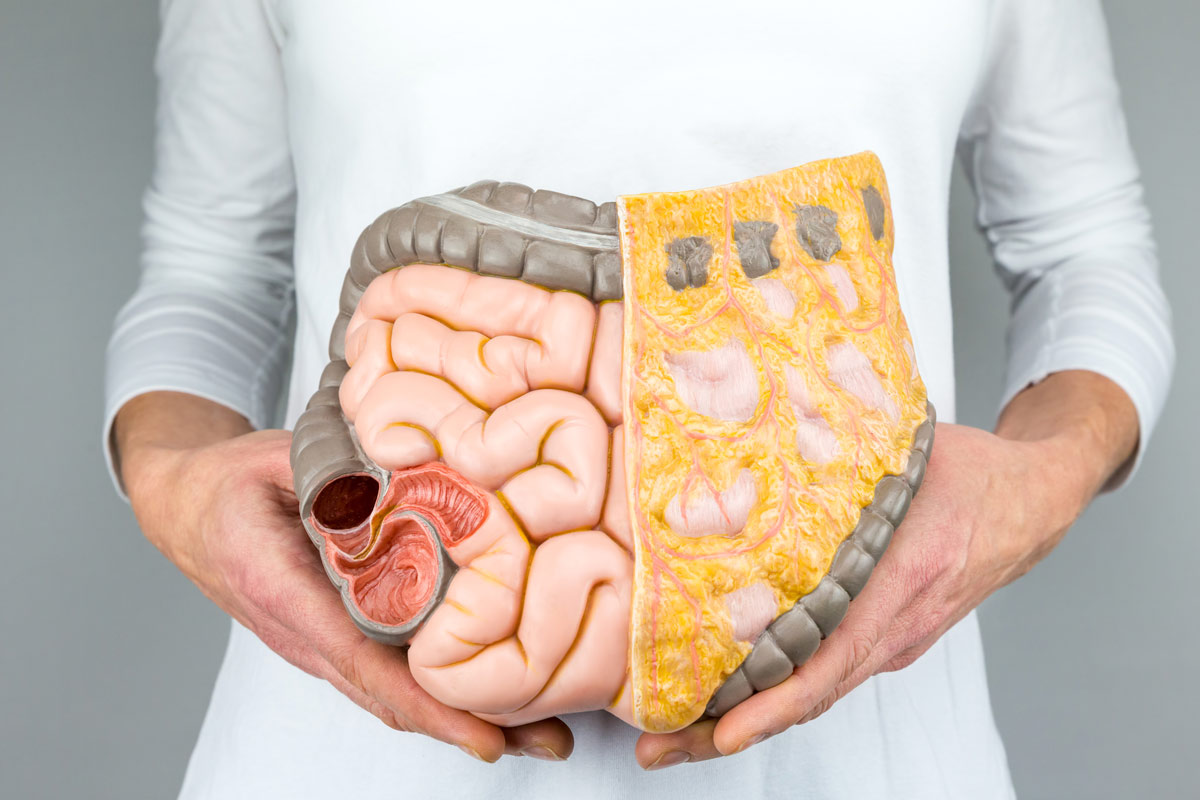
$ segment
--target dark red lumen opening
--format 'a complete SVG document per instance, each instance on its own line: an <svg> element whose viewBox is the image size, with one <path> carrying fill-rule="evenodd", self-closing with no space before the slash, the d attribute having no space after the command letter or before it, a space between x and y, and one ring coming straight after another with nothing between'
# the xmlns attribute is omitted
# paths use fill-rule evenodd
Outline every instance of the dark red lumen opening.
<svg viewBox="0 0 1200 800"><path fill-rule="evenodd" d="M380 484L374 477L364 474L351 474L339 478L325 485L315 498L312 508L312 517L316 524L327 531L345 531L357 528L367 521L373 513L379 493Z"/></svg>
<svg viewBox="0 0 1200 800"><path fill-rule="evenodd" d="M348 596L366 618L380 625L395 626L409 622L424 610L447 576L441 573L439 537L447 548L461 543L482 526L488 514L487 497L464 477L441 463L434 462L391 473L387 491L380 497L380 481L365 472L342 476L325 485L316 496L308 519L326 541L325 554L333 571L348 581Z"/></svg>

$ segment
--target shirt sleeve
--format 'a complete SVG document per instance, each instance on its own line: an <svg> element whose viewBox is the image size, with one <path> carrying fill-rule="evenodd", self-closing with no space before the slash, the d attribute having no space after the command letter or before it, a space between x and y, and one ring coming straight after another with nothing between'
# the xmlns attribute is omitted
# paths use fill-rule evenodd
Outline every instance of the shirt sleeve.
<svg viewBox="0 0 1200 800"><path fill-rule="evenodd" d="M134 396L158 389L185 392L216 401L246 416L256 428L270 425L290 346L289 323L293 300L292 245L295 208L295 187L286 127L284 86L275 28L265 9L253 0L165 0L161 6L161 29L155 62L158 84L155 161L151 182L144 194L143 249L139 287L117 314L107 351L103 440L110 473L119 494L127 499L114 464L112 425L117 411Z"/></svg>
<svg viewBox="0 0 1200 800"><path fill-rule="evenodd" d="M1103 16L1098 0L996 0L982 75L960 131L959 157L977 197L977 221L987 239L999 276L1013 299L1007 335L1007 367L1001 409L1022 389L1054 372L1071 369L1091 370L1110 378L1130 396L1141 428L1136 453L1107 483L1105 492L1125 484L1136 470L1165 400L1175 360L1169 309L1159 280L1156 250L1137 166L1128 139Z"/></svg>

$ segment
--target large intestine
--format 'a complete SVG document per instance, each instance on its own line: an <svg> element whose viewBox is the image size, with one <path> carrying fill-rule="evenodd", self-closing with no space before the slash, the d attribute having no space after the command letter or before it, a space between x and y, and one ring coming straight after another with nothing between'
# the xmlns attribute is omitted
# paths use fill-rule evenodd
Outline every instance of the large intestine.
<svg viewBox="0 0 1200 800"><path fill-rule="evenodd" d="M349 363L327 369L313 428L344 430L344 438L306 442L341 459L309 507L308 527L319 534L329 568L359 626L409 647L408 662L417 681L438 700L504 726L602 707L644 730L669 731L695 721L710 700L721 710L777 682L812 653L842 615L902 516L863 511L879 486L895 508L920 481L932 431L889 260L893 235L881 167L865 154L712 189L619 198L621 289L608 252L605 296L541 288L576 272L539 255L519 278L474 273L471 268L406 262L367 281L334 352ZM535 219L513 223L531 236L574 238ZM913 430L928 427L922 450Z"/></svg>

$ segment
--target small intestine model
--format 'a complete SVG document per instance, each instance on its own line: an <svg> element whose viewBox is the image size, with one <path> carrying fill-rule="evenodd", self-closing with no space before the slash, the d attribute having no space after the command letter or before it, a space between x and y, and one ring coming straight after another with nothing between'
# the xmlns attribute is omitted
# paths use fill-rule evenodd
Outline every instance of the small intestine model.
<svg viewBox="0 0 1200 800"><path fill-rule="evenodd" d="M891 265L894 231L884 171L874 154L862 153L709 189L624 196L603 204L514 184L485 181L389 210L365 230L355 247L321 384L295 428L292 462L303 522L354 620L369 637L407 648L412 675L434 698L496 724L514 725L568 712L605 709L642 730L666 732L723 712L755 693L780 683L815 652L862 588L921 484L933 440L933 411L918 372Z"/></svg>

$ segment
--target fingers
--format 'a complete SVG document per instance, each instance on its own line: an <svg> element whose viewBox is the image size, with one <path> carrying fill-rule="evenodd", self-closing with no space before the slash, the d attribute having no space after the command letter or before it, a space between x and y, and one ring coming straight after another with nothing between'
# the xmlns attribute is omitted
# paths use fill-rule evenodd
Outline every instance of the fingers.
<svg viewBox="0 0 1200 800"><path fill-rule="evenodd" d="M558 761L565 760L573 751L573 735L567 725L557 718L551 718L523 725L502 729L506 742L504 752L509 755L528 756L543 760Z"/></svg>
<svg viewBox="0 0 1200 800"><path fill-rule="evenodd" d="M645 733L640 736L635 746L635 756L640 766L648 770L659 769L683 763L711 759L724 754L715 747L713 740L713 732L717 724L716 719L706 719L697 722L679 731L666 734L657 734Z"/></svg>
<svg viewBox="0 0 1200 800"><path fill-rule="evenodd" d="M389 709L354 685L330 666L328 662L322 661L320 669L316 670L313 674L327 681L361 708L375 716L387 726L399 731L405 731L404 722Z"/></svg>
<svg viewBox="0 0 1200 800"><path fill-rule="evenodd" d="M504 753L506 744L503 732L497 727L481 720L468 712L448 707L436 700L417 684L408 668L406 654L403 650L372 641L360 635L359 643L348 654L335 651L330 662L347 680L396 716L405 730L421 733L459 747L470 754L485 761L494 762Z"/></svg>
<svg viewBox="0 0 1200 800"><path fill-rule="evenodd" d="M840 628L823 642L815 655L780 684L755 694L732 709L721 718L714 732L714 745L723 754L736 753L784 730L800 721L808 711L852 673L859 658L849 633Z"/></svg>
<svg viewBox="0 0 1200 800"><path fill-rule="evenodd" d="M348 663L331 664L335 677L334 684L358 704L394 728L423 734L457 746L470 755L486 762L494 762L505 754L555 761L566 760L573 751L573 736L568 726L559 719L547 719L508 729L498 728L464 711L443 705L431 696L413 680L404 650L370 641L364 637Z"/></svg>
<svg viewBox="0 0 1200 800"><path fill-rule="evenodd" d="M956 620L948 620L944 623L936 622L942 617L934 615L934 611L924 612L925 606L918 598L893 621L884 637L874 646L869 654L850 675L837 684L831 692L819 701L800 719L798 725L810 722L825 712L838 700L871 677L882 672L899 670L911 664L931 646Z"/></svg>
<svg viewBox="0 0 1200 800"><path fill-rule="evenodd" d="M406 651L369 640L357 629L342 605L339 595L319 572L307 569L290 569L286 581L277 581L268 601L259 603L325 661L334 677L325 676L353 700L393 727L421 733L457 746L474 756L489 762L497 760L506 750L505 736L501 730L465 711L448 707L436 700L417 684L408 667Z"/></svg>
<svg viewBox="0 0 1200 800"><path fill-rule="evenodd" d="M427 693L414 679L408 665L406 651L367 639L354 625L329 586L300 586L289 601L295 613L286 615L293 628L323 660L322 676L358 705L394 729L423 734L458 747L470 755L486 762L494 762L506 753L550 760L565 760L573 750L573 738L568 727L558 719L545 720L508 730L490 724L467 712L444 705Z"/></svg>

